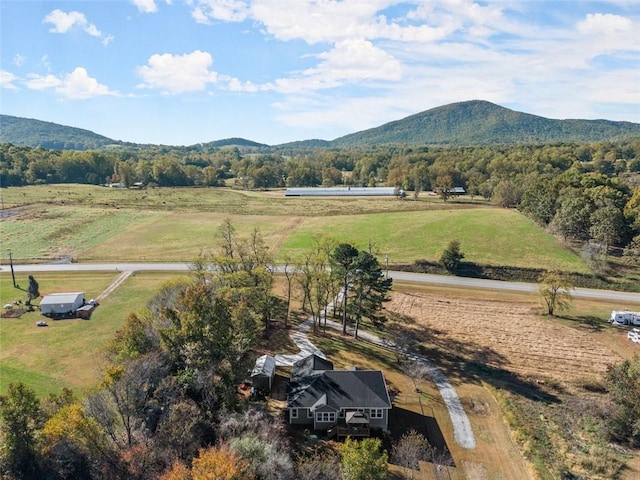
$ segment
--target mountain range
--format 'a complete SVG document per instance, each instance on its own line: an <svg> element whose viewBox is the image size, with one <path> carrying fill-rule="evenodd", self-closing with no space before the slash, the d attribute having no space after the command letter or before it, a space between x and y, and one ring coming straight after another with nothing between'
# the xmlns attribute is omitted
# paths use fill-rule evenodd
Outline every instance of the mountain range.
<svg viewBox="0 0 640 480"><path fill-rule="evenodd" d="M640 123L603 120L583 120L577 119L557 120L515 111L486 101L474 100L441 106L372 128L340 137L331 141L313 139L273 146L269 148L331 148L375 146L384 144L465 146L470 145L570 143L581 143L615 141L640 138ZM103 148L112 145L144 146L111 139L87 130L36 120L0 114L0 143L59 149L69 149L82 150ZM203 147L239 146L259 149L270 146L241 138L230 138L197 145Z"/></svg>

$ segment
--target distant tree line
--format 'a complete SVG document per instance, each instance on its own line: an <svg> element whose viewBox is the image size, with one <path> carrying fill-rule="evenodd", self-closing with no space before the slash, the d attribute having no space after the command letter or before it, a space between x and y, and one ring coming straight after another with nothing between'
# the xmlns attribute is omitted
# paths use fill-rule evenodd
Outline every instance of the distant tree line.
<svg viewBox="0 0 640 480"><path fill-rule="evenodd" d="M141 185L157 187L200 186L224 186L231 179L236 188L255 189L348 185L359 186L386 185L413 192L416 200L421 191L434 190L446 201L453 187L463 187L472 198L478 196L505 208L517 208L542 226L550 229L567 240L584 242L584 254L597 264L614 247L626 248L630 259L637 258L640 251L640 196L637 192L640 175L640 140L620 143L457 147L412 147L390 146L343 149L309 148L291 149L196 146L190 147L172 147L154 146L134 148L119 146L108 149L78 152L16 146L9 144L0 145L0 183L2 187L54 183L119 183L125 186Z"/></svg>
<svg viewBox="0 0 640 480"><path fill-rule="evenodd" d="M499 202L511 207L518 203L521 190L510 194L504 185L495 192L500 182L507 180L520 187L529 175L556 175L572 168L587 172L601 173L609 177L619 177L640 172L640 140L622 143L510 146L443 147L428 146L420 147L387 146L335 149L318 148L278 149L271 147L260 148L216 147L167 147L159 146L137 147L118 146L88 151L57 150L0 144L0 181L3 187L52 183L84 183L95 184L115 182L129 186L137 182L162 186L220 185L223 179L234 178L240 187L256 189L264 188L348 185L361 186L385 185L421 191L434 189L439 178L449 178L453 185L464 187L469 193L490 199L497 195Z"/></svg>

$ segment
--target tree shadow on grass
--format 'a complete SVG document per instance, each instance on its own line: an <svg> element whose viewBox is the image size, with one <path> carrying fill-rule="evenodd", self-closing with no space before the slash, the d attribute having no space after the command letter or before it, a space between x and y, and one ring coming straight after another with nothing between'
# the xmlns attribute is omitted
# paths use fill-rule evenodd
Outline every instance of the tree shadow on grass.
<svg viewBox="0 0 640 480"><path fill-rule="evenodd" d="M592 316L584 315L586 316L558 316L558 318L571 322L574 326L582 330L586 330L592 333L600 332L607 328L610 325L600 317Z"/></svg>
<svg viewBox="0 0 640 480"><path fill-rule="evenodd" d="M394 328L405 328L409 330L414 341L406 349L422 356L440 367L453 385L457 382L479 384L485 382L497 388L506 390L536 401L543 401L547 403L560 403L557 396L543 389L540 384L528 380L505 368L509 363L508 359L491 348L477 344L470 338L464 342L451 338L445 331L432 327L417 324L412 317L396 315L396 320L403 322L404 326L396 323Z"/></svg>
<svg viewBox="0 0 640 480"><path fill-rule="evenodd" d="M393 361L392 355L388 352L381 348L376 346L372 348L372 344L360 339L356 340L350 336L344 336L332 330L328 330L326 334L320 331L309 336L311 341L328 357L332 357L338 355L344 351L348 351L353 354L357 354L358 357L370 359L376 363L383 365L387 369L400 371L401 367Z"/></svg>
<svg viewBox="0 0 640 480"><path fill-rule="evenodd" d="M451 466L456 466L449 449L444 436L434 416L418 413L394 406L389 415L390 437L391 444L395 444L400 440L402 436L412 431L414 431L424 436L432 447L435 449L432 455L439 459L441 463Z"/></svg>

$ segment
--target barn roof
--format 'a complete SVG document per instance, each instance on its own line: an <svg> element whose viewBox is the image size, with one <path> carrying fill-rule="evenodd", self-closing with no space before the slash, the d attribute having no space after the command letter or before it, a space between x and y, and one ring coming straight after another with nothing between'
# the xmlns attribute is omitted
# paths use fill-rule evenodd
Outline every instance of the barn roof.
<svg viewBox="0 0 640 480"><path fill-rule="evenodd" d="M396 189L393 187L296 187L292 188L287 188L285 192L285 196L392 196L396 195Z"/></svg>

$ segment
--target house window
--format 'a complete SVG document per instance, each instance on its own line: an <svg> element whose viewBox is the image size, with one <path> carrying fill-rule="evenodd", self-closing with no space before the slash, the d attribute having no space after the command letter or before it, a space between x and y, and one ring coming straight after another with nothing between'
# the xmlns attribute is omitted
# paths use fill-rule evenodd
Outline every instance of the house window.
<svg viewBox="0 0 640 480"><path fill-rule="evenodd" d="M373 419L382 419L383 417L383 409L371 409L370 412L370 418Z"/></svg>
<svg viewBox="0 0 640 480"><path fill-rule="evenodd" d="M334 412L317 412L316 415L316 421L319 422L326 423L335 422L336 418L336 413Z"/></svg>
<svg viewBox="0 0 640 480"><path fill-rule="evenodd" d="M290 415L291 415L291 419L297 419L298 417L298 409L296 408L292 409L291 408Z"/></svg>
<svg viewBox="0 0 640 480"><path fill-rule="evenodd" d="M345 416L345 412L344 408L341 408L339 412L339 418L344 418Z"/></svg>

